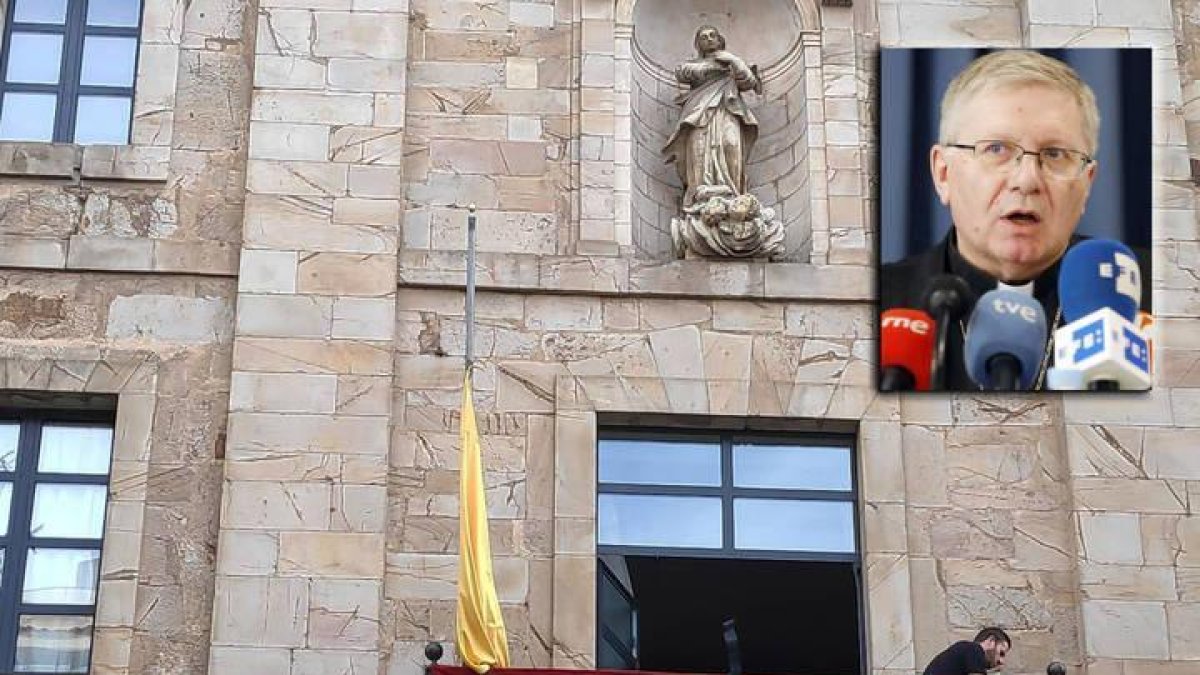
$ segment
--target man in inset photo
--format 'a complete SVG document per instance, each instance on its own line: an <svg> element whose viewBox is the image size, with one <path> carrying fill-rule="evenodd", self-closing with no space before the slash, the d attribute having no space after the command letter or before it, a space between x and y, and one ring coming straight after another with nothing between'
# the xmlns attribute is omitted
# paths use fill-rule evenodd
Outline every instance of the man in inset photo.
<svg viewBox="0 0 1200 675"><path fill-rule="evenodd" d="M1148 50L1057 50L1054 56L1028 50L885 50L883 56L881 231L879 289L881 340L880 385L882 390L1017 391L1052 389L1148 389L1149 356L1144 322L1150 311L1150 110ZM939 90L935 83L958 69L940 95L940 113L935 126L931 103ZM935 131L936 142L921 142Z"/></svg>

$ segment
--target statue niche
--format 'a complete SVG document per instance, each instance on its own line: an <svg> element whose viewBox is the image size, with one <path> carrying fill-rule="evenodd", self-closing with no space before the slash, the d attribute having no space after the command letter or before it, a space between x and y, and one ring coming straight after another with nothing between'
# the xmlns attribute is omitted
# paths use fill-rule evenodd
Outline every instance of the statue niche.
<svg viewBox="0 0 1200 675"><path fill-rule="evenodd" d="M677 258L685 257L689 253L701 256L742 258L755 257L778 258L784 254L784 228L772 209L763 206L746 188L746 163L758 135L758 122L744 100L742 92L751 91L761 95L762 83L756 67L727 51L724 36L713 26L702 26L695 33L694 43L698 57L678 65L675 71L676 80L690 87L675 99L682 108L680 119L662 151L668 163L674 162L684 187L680 215L671 220L672 248Z"/></svg>

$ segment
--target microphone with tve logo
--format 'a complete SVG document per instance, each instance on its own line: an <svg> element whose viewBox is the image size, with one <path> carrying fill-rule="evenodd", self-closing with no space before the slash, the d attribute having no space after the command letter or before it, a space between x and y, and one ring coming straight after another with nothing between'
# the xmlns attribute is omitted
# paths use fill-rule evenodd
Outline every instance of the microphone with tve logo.
<svg viewBox="0 0 1200 675"><path fill-rule="evenodd" d="M1144 390L1150 387L1150 355L1147 337L1136 322L1142 282L1136 258L1128 246L1112 240L1094 239L1078 244L1069 250L1063 260L1059 278L1059 294L1063 317L1067 324L1055 332L1055 369L1075 371L1079 375L1068 379L1077 381L1081 387L1096 390Z"/></svg>
<svg viewBox="0 0 1200 675"><path fill-rule="evenodd" d="M930 371L936 331L935 323L926 312L913 309L895 308L883 312L881 319L881 329L880 390L885 392L904 391L927 391L930 387Z"/></svg>
<svg viewBox="0 0 1200 675"><path fill-rule="evenodd" d="M1047 331L1045 312L1040 303L1030 295L1007 289L996 289L984 294L978 301L968 324L964 350L964 357L968 375L983 388L995 391L1031 390L1039 371L1046 341Z"/></svg>

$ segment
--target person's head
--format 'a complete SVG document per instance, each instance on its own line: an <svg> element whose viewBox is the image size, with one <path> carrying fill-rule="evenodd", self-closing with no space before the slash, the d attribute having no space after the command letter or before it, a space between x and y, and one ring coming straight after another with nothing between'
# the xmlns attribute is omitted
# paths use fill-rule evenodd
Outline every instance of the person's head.
<svg viewBox="0 0 1200 675"><path fill-rule="evenodd" d="M1011 639L1005 631L998 627L987 627L980 631L974 639L984 650L988 663L989 670L994 670L1003 666L1008 652L1011 648Z"/></svg>
<svg viewBox="0 0 1200 675"><path fill-rule="evenodd" d="M976 59L952 81L942 100L939 142L930 151L930 166L938 196L951 211L960 251L971 264L1004 281L1032 280L1062 256L1082 215L1095 173L1099 114L1093 91L1064 62L1027 50L1004 50Z"/></svg>
<svg viewBox="0 0 1200 675"><path fill-rule="evenodd" d="M699 55L705 56L715 51L726 49L726 42L724 37L716 27L709 25L703 25L697 29L694 38L694 46Z"/></svg>

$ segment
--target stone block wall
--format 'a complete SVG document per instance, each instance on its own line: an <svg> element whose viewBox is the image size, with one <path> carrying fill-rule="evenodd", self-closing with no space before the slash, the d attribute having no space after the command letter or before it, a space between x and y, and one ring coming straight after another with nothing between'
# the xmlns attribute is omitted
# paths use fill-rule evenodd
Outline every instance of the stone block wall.
<svg viewBox="0 0 1200 675"><path fill-rule="evenodd" d="M93 672L106 674L206 672L213 604L212 588L229 387L237 265L245 187L246 114L249 107L253 6L239 0L145 0L130 146L93 146L0 142L0 362L0 388L53 392L97 392L117 395L116 439L94 644Z"/></svg>

